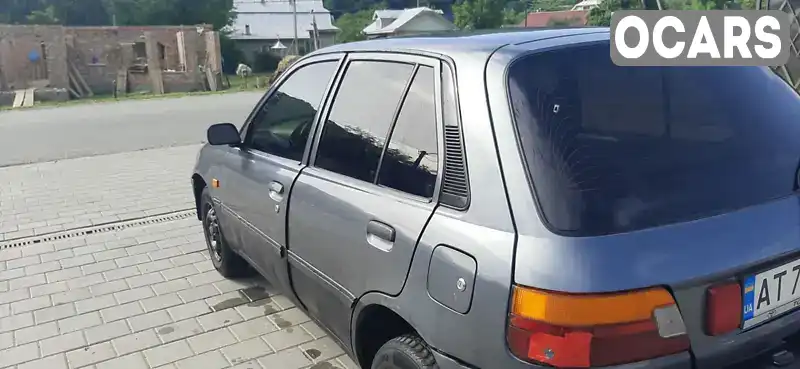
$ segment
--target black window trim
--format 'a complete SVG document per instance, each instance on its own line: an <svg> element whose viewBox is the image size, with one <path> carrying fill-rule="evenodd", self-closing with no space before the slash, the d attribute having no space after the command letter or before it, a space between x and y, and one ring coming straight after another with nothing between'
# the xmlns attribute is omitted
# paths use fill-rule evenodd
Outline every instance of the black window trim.
<svg viewBox="0 0 800 369"><path fill-rule="evenodd" d="M254 121L265 104L294 73L303 68L309 65L329 62L333 62L337 63L336 68L333 75L325 89L312 124L311 132L315 132L321 117L322 108L324 107L343 67L346 55L343 53L335 53L331 54L324 54L302 59L296 62L286 71L271 85L245 120L245 124L240 129L240 136L243 143L246 142L247 135L251 132ZM310 138L306 144L302 160L299 161L287 158L246 146L237 147L233 148L269 159L276 159L297 163L301 165L306 164L312 142Z"/></svg>
<svg viewBox="0 0 800 369"><path fill-rule="evenodd" d="M349 52L343 59L333 85L329 90L325 102L318 115L313 134L313 141L305 164L326 175L331 180L350 187L355 187L363 191L379 194L386 194L424 204L431 204L438 203L440 195L444 171L444 159L437 160L437 177L435 183L433 196L429 198L415 195L374 183L377 178L371 183L330 171L314 166L319 144L322 134L322 125L327 119L330 113L334 99L340 87L348 65L352 61L390 62L413 65L414 68L402 94L394 114L387 137L391 137L392 132L401 108L419 66L431 67L434 71L434 84L437 142L437 148L440 153L444 153L444 126L442 102L441 60L427 55L393 52ZM379 163L379 169L382 164L383 154L389 141L386 140Z"/></svg>

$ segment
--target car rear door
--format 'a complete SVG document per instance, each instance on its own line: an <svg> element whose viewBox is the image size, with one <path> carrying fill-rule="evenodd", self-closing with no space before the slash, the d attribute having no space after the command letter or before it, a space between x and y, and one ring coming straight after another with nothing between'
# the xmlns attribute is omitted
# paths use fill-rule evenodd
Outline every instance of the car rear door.
<svg viewBox="0 0 800 369"><path fill-rule="evenodd" d="M229 148L229 172L221 186L225 192L224 201L229 211L237 221L232 222L232 236L249 261L263 274L274 283L279 275L275 268L282 255L286 244L285 225L289 192L295 179L302 168L302 161L310 147L308 137L317 118L319 108L339 67L342 54L320 56L302 61L278 81L278 85L262 102L243 131L244 137L242 146Z"/></svg>
<svg viewBox="0 0 800 369"><path fill-rule="evenodd" d="M397 296L402 290L419 236L435 208L442 163L440 159L441 116L439 86L440 64L438 60L419 56L387 54L350 54L335 94L326 108L324 125L320 125L308 167L300 174L292 191L288 224L289 243L289 262L294 290L303 304L341 339L347 340L352 303L366 292L375 291Z"/></svg>

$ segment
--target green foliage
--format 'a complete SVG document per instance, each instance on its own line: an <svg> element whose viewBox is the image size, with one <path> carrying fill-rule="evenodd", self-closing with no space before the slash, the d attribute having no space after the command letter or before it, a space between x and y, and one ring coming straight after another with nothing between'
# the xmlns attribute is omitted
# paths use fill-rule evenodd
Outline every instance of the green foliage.
<svg viewBox="0 0 800 369"><path fill-rule="evenodd" d="M452 6L454 17L454 22L457 27L468 30L477 29L486 29L499 28L504 22L504 16L505 0L458 0L460 1Z"/></svg>
<svg viewBox="0 0 800 369"><path fill-rule="evenodd" d="M532 11L558 11L569 10L579 1L571 0L531 0L529 10Z"/></svg>
<svg viewBox="0 0 800 369"><path fill-rule="evenodd" d="M599 6L590 10L587 19L587 25L592 26L610 26L611 20L611 15L614 11L622 9L641 9L642 7L641 3L637 0L603 0Z"/></svg>
<svg viewBox="0 0 800 369"><path fill-rule="evenodd" d="M51 5L42 10L35 10L26 16L27 23L34 24L57 24L61 23L56 14L55 8Z"/></svg>
<svg viewBox="0 0 800 369"><path fill-rule="evenodd" d="M255 54L255 58L252 65L252 69L254 73L258 73L271 72L275 71L278 67L278 63L281 61L281 57L274 54L270 52L259 52Z"/></svg>
<svg viewBox="0 0 800 369"><path fill-rule="evenodd" d="M710 10L733 9L755 10L756 0L666 0L665 7L670 10Z"/></svg>
<svg viewBox="0 0 800 369"><path fill-rule="evenodd" d="M189 25L205 23L214 25L215 29L219 29L229 24L233 18L231 11L233 0L205 0L201 1L191 0L0 0L0 20L16 24L59 24L79 26L108 25L115 21L120 25Z"/></svg>
<svg viewBox="0 0 800 369"><path fill-rule="evenodd" d="M365 39L365 35L361 31L373 21L374 8L370 8L353 13L345 13L335 21L335 25L342 31L337 36L337 41L342 42L348 42L357 41Z"/></svg>
<svg viewBox="0 0 800 369"><path fill-rule="evenodd" d="M512 9L506 8L504 11L503 20L503 24L510 25L520 24L525 19L527 12L521 11L517 11Z"/></svg>

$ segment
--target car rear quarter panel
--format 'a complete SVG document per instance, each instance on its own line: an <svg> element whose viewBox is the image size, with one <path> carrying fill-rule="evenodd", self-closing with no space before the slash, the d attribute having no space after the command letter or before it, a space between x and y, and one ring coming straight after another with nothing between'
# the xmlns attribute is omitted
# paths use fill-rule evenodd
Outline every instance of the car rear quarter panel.
<svg viewBox="0 0 800 369"><path fill-rule="evenodd" d="M513 258L514 232L491 131L490 119L485 100L485 86L482 79L486 58L486 52L481 58L471 54L451 55L454 61L466 158L470 175L471 201L468 210L459 212L439 205L420 239L404 289L397 298L375 293L369 294L360 300L360 308L375 303L389 307L406 319L431 346L472 366L484 368L523 368L528 366L512 357L505 347L505 331ZM432 252L437 245L446 245L475 257L477 264L477 274L473 289L473 299L469 311L464 314L453 311L432 299L428 293L427 282L428 270ZM447 281L455 287L456 281Z"/></svg>
<svg viewBox="0 0 800 369"><path fill-rule="evenodd" d="M572 237L560 236L548 229L539 214L520 151L508 101L505 70L511 61L523 53L561 47L573 43L608 41L608 32L543 40L527 45L507 46L493 55L487 68L487 90L505 180L518 236L513 281L520 284L550 290L576 293L609 292L664 285L671 290L677 301L688 330L697 368L717 368L743 359L775 344L781 338L800 329L800 315L795 312L766 325L744 332L738 331L718 338L704 334L705 291L713 283L760 271L800 256L800 200L795 196L713 217L633 232L599 237Z"/></svg>

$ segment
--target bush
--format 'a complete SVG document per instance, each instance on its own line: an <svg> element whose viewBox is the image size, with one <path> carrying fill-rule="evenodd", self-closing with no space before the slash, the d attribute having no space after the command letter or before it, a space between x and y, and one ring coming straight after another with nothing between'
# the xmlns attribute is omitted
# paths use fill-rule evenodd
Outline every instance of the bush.
<svg viewBox="0 0 800 369"><path fill-rule="evenodd" d="M281 75L280 74L284 71L296 61L300 57L296 55L287 55L278 63L277 67L274 72L270 78L270 84Z"/></svg>
<svg viewBox="0 0 800 369"><path fill-rule="evenodd" d="M255 73L259 73L270 72L274 71L278 68L281 58L278 56L270 52L260 52L255 54L255 59L254 59L252 68Z"/></svg>
<svg viewBox="0 0 800 369"><path fill-rule="evenodd" d="M222 64L223 72L227 74L234 74L239 63L246 61L242 52L236 45L227 35L220 33L220 46L223 62Z"/></svg>

